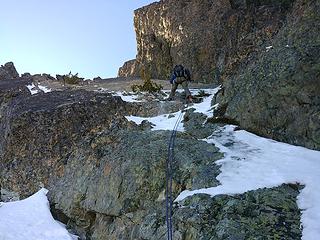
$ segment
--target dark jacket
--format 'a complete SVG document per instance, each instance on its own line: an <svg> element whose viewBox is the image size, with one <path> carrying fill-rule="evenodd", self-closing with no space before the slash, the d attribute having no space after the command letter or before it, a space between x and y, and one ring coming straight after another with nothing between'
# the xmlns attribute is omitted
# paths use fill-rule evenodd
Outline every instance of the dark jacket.
<svg viewBox="0 0 320 240"><path fill-rule="evenodd" d="M176 78L179 77L183 77L186 81L190 81L191 80L191 76L190 71L186 68L185 68L181 65L176 65L174 69L173 68L173 72L170 79L170 83L173 84Z"/></svg>

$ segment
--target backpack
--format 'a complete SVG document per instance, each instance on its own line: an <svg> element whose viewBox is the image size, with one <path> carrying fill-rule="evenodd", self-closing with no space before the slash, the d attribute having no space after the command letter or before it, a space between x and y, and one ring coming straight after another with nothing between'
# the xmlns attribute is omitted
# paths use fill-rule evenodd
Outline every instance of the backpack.
<svg viewBox="0 0 320 240"><path fill-rule="evenodd" d="M181 65L176 65L174 68L174 75L177 77L184 77L185 73L184 75L184 67Z"/></svg>

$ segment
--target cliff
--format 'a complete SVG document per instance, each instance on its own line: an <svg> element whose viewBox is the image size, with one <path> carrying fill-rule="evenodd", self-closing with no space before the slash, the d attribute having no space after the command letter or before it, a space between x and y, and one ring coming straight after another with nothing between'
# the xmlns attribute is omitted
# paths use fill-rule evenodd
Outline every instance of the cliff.
<svg viewBox="0 0 320 240"><path fill-rule="evenodd" d="M136 64L131 65L132 69L118 73L123 76L133 73L136 75L141 66L150 66L154 78L167 79L173 66L180 63L191 69L195 80L209 82L217 84L252 59L255 54L270 45L272 39L284 23L286 15L290 9L293 1L238 1L208 0L202 1L164 0L136 10L134 16L134 21L137 43L137 52Z"/></svg>
<svg viewBox="0 0 320 240"><path fill-rule="evenodd" d="M258 160L262 150L237 141L232 134L221 130L226 122L265 136L314 149L320 149L320 121L319 56L320 2L300 0L262 0L198 1L166 0L135 10L135 26L137 34L138 52L137 59L127 63L119 70L119 74L125 76L135 76L148 66L156 78L167 78L173 65L180 62L191 69L195 80L210 82L214 86L222 83L222 89L211 102L219 107L212 118L193 109L185 110L183 124L186 131L177 133L173 179L173 198L185 190L194 190L222 186L223 178L218 177L223 170L226 178L230 178L232 166L236 168L236 181L242 180L251 169L247 168L253 154ZM179 102L164 102L149 96L141 103L129 103L110 93L71 89L31 95L25 86L48 76L20 76L11 62L0 68L0 161L0 175L1 201L29 196L43 186L49 189L49 199L53 215L82 239L166 239L165 206L165 178L168 141L171 132L165 130L151 131L152 123L145 121L137 125L127 119L129 115L154 117L164 113L166 120L174 119L174 115L183 105ZM278 175L277 169L268 168L269 172L263 174L259 180L272 182L273 188L261 188L230 196L222 194L212 197L205 194L195 194L174 205L173 210L174 239L301 239L302 233L301 222L312 208L300 210L297 205L303 186L293 182L305 183L302 178L290 178L290 184L283 184L286 176ZM295 161L284 161L281 154L264 149L264 157L271 155L280 163L290 164ZM238 147L244 151L237 155L223 155L221 149L234 149ZM220 148L204 140L210 136L221 141ZM261 165L255 165L256 170L273 164L268 161ZM194 99L201 102L205 96L199 93ZM304 190L309 193L317 189L307 186ZM281 171L289 165L281 165Z"/></svg>
<svg viewBox="0 0 320 240"><path fill-rule="evenodd" d="M319 108L320 104L319 61L320 44L319 35L319 1L289 0L234 1L211 0L201 1L179 1L164 0L136 10L134 18L138 51L136 60L126 64L118 74L125 76L138 75L141 68L150 68L154 78L162 78L167 79L173 66L178 63L182 63L191 70L194 80L208 82L214 85L222 84L225 89L217 99L220 106L221 118L237 124L243 128L264 136L294 144L320 150L320 135Z"/></svg>
<svg viewBox="0 0 320 240"><path fill-rule="evenodd" d="M248 64L237 73L223 82L224 89L218 100L226 118L234 120L244 128L264 136L297 145L301 145L313 149L320 149L320 23L320 1L300 1L296 0L292 9L286 18L286 24L279 30L270 43L270 48L259 52L254 62Z"/></svg>

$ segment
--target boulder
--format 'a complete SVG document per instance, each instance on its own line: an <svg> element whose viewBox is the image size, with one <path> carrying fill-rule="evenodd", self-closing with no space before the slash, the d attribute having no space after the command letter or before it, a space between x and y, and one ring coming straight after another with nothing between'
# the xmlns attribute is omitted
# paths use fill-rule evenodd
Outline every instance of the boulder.
<svg viewBox="0 0 320 240"><path fill-rule="evenodd" d="M30 95L28 90L24 85L24 89L28 95L19 94L8 99L8 93L2 98L3 103L1 106L1 124L0 133L2 137L0 144L1 149L0 154L0 185L4 188L10 191L19 193L21 197L25 197L38 190L39 186L47 186L51 176L61 174L65 164L75 145L87 135L96 133L105 128L116 126L124 121L120 114L127 108L125 103L118 97L113 97L109 94L81 91L76 91L52 92L42 95Z"/></svg>
<svg viewBox="0 0 320 240"><path fill-rule="evenodd" d="M26 72L25 74L24 72L21 76L21 78L26 79L32 79L32 75L30 73Z"/></svg>
<svg viewBox="0 0 320 240"><path fill-rule="evenodd" d="M19 75L13 63L14 62L9 62L4 65L1 65L0 70L0 80L12 79L16 79L19 78Z"/></svg>

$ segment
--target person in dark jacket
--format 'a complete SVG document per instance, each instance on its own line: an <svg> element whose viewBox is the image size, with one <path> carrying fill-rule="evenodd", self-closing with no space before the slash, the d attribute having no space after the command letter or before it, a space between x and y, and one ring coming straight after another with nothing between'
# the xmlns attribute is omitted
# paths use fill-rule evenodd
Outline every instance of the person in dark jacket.
<svg viewBox="0 0 320 240"><path fill-rule="evenodd" d="M191 75L189 70L181 65L176 65L173 70L171 78L170 77L170 82L172 85L171 91L168 99L170 102L174 98L176 90L177 89L179 84L181 84L185 92L187 102L192 102L192 97L190 92L188 88L188 81L191 81Z"/></svg>

